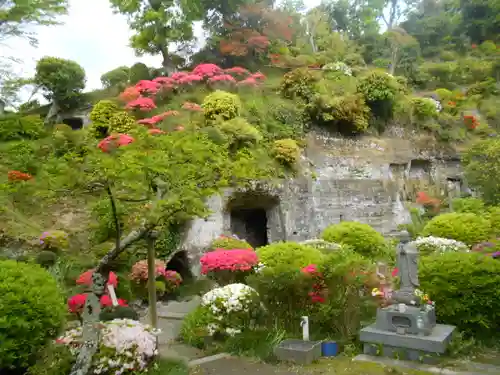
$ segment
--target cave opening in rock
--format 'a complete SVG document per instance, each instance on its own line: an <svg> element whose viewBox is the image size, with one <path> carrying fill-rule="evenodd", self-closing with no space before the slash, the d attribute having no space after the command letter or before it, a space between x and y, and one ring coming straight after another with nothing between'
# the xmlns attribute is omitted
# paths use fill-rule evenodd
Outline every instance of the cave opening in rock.
<svg viewBox="0 0 500 375"><path fill-rule="evenodd" d="M190 267L188 255L186 251L180 251L174 255L172 259L168 262L166 266L166 270L170 270L178 272L184 280L189 280L193 278Z"/></svg>
<svg viewBox="0 0 500 375"><path fill-rule="evenodd" d="M62 120L63 123L69 126L74 130L77 130L83 128L83 120L80 118L67 118Z"/></svg>
<svg viewBox="0 0 500 375"><path fill-rule="evenodd" d="M269 233L276 224L272 222L271 217L276 217L276 215L272 215L273 211L278 207L279 199L263 194L247 193L234 196L228 205L228 209L230 218L230 228L232 233L245 240L254 248L267 245L270 242Z"/></svg>

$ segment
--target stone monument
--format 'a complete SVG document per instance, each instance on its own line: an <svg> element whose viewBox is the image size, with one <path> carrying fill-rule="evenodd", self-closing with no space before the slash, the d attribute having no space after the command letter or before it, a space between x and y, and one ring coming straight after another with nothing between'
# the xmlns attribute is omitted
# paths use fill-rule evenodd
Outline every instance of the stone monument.
<svg viewBox="0 0 500 375"><path fill-rule="evenodd" d="M397 248L397 264L400 280L400 288L391 294L389 306L378 309L375 323L361 330L360 339L364 344L364 353L372 355L381 354L388 357L393 357L397 355L401 359L418 360L422 358L427 358L431 355L444 353L453 333L455 326L436 324L435 306L427 299L419 289L418 270L418 249L411 241L407 231L400 233L400 242Z"/></svg>

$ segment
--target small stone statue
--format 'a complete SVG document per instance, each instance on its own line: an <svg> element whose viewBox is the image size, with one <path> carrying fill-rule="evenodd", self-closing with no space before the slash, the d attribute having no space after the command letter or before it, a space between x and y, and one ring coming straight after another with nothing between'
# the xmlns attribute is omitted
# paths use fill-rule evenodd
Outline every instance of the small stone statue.
<svg viewBox="0 0 500 375"><path fill-rule="evenodd" d="M416 246L410 242L410 238L407 232L403 232L401 237L400 242L397 248L397 265L399 270L400 282L400 289L394 292L391 299L395 302L411 306L420 306L420 298L415 295L415 290L419 288L418 271L418 250Z"/></svg>

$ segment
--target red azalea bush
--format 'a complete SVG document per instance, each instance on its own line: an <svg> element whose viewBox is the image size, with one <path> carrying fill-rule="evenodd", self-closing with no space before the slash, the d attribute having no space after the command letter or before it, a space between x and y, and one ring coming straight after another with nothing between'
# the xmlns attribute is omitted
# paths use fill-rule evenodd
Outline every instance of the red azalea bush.
<svg viewBox="0 0 500 375"><path fill-rule="evenodd" d="M107 137L101 141L99 142L98 147L99 148L104 152L108 152L116 148L130 144L134 142L134 138L126 134L114 134Z"/></svg>
<svg viewBox="0 0 500 375"><path fill-rule="evenodd" d="M210 83L223 82L235 83L236 81L234 77L228 74L224 74L222 75L214 76L208 79L209 84Z"/></svg>
<svg viewBox="0 0 500 375"><path fill-rule="evenodd" d="M463 116L464 122L465 124L468 129L474 130L479 124L479 122L476 116L472 115L465 115Z"/></svg>
<svg viewBox="0 0 500 375"><path fill-rule="evenodd" d="M223 70L218 66L214 64L200 64L193 69L192 73L199 76L208 78L223 73Z"/></svg>
<svg viewBox="0 0 500 375"><path fill-rule="evenodd" d="M441 206L441 202L439 199L431 197L425 192L417 192L416 197L416 203L422 205L426 211L431 213L435 213L439 212Z"/></svg>
<svg viewBox="0 0 500 375"><path fill-rule="evenodd" d="M215 280L221 285L225 285L233 283L242 282L247 275L253 271L254 267L258 265L258 257L254 250L246 249L232 249L234 250L217 249L217 250L205 253L200 260L201 266L201 273L206 275Z"/></svg>
<svg viewBox="0 0 500 375"><path fill-rule="evenodd" d="M148 130L148 132L150 135L154 135L165 134L165 132L160 129L156 128L152 128Z"/></svg>
<svg viewBox="0 0 500 375"><path fill-rule="evenodd" d="M127 103L137 99L140 97L140 93L138 89L134 87L128 87L119 95L119 99L124 102Z"/></svg>
<svg viewBox="0 0 500 375"><path fill-rule="evenodd" d="M80 285L84 285L90 287L92 284L92 277L94 270L95 269L91 269L81 274L76 281L76 284ZM118 283L118 279L117 275L113 272L109 272L108 280L107 284L109 285L113 285L114 288L117 288Z"/></svg>
<svg viewBox="0 0 500 375"><path fill-rule="evenodd" d="M247 69L240 67L236 66L231 68L225 69L225 73L233 74L238 75L245 76L250 75L250 73Z"/></svg>
<svg viewBox="0 0 500 375"><path fill-rule="evenodd" d="M327 289L323 277L322 273L318 269L318 265L312 264L305 267L301 270L302 273L308 275L313 280L312 289L308 294L311 299L311 302L316 303L325 303L326 301Z"/></svg>
<svg viewBox="0 0 500 375"><path fill-rule="evenodd" d="M152 99L148 97L140 97L127 103L126 108L127 109L139 110L143 112L147 112L157 108L156 105Z"/></svg>
<svg viewBox="0 0 500 375"><path fill-rule="evenodd" d="M84 293L82 294L78 294L73 296L68 299L67 303L69 312L75 314L80 315L83 311L87 299L88 293ZM112 299L107 295L103 295L100 300L101 308L108 307L113 307ZM118 305L121 306L128 306L126 301L122 299L117 299Z"/></svg>
<svg viewBox="0 0 500 375"><path fill-rule="evenodd" d="M159 82L146 80L141 80L135 85L135 89L142 95L156 95L160 89L161 88L161 84Z"/></svg>
<svg viewBox="0 0 500 375"><path fill-rule="evenodd" d="M14 170L8 172L8 180L11 181L27 181L32 179L34 177L33 176L27 173L22 172Z"/></svg>
<svg viewBox="0 0 500 375"><path fill-rule="evenodd" d="M165 279L165 292L167 293L171 293L175 291L181 285L183 280L181 276L178 272L171 270L166 270L164 275Z"/></svg>

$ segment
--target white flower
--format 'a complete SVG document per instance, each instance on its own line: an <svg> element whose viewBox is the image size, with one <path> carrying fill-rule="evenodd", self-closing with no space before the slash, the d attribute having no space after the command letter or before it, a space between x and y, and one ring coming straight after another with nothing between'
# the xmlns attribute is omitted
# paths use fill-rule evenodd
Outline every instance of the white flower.
<svg viewBox="0 0 500 375"><path fill-rule="evenodd" d="M352 76L352 71L350 67L348 65L343 62L336 62L332 63L328 63L321 68L324 70L331 71L335 71L343 73L345 75Z"/></svg>
<svg viewBox="0 0 500 375"><path fill-rule="evenodd" d="M420 237L412 242L420 251L427 254L437 252L437 253L452 252L468 252L469 250L468 246L462 242L451 239L430 236L428 237Z"/></svg>

